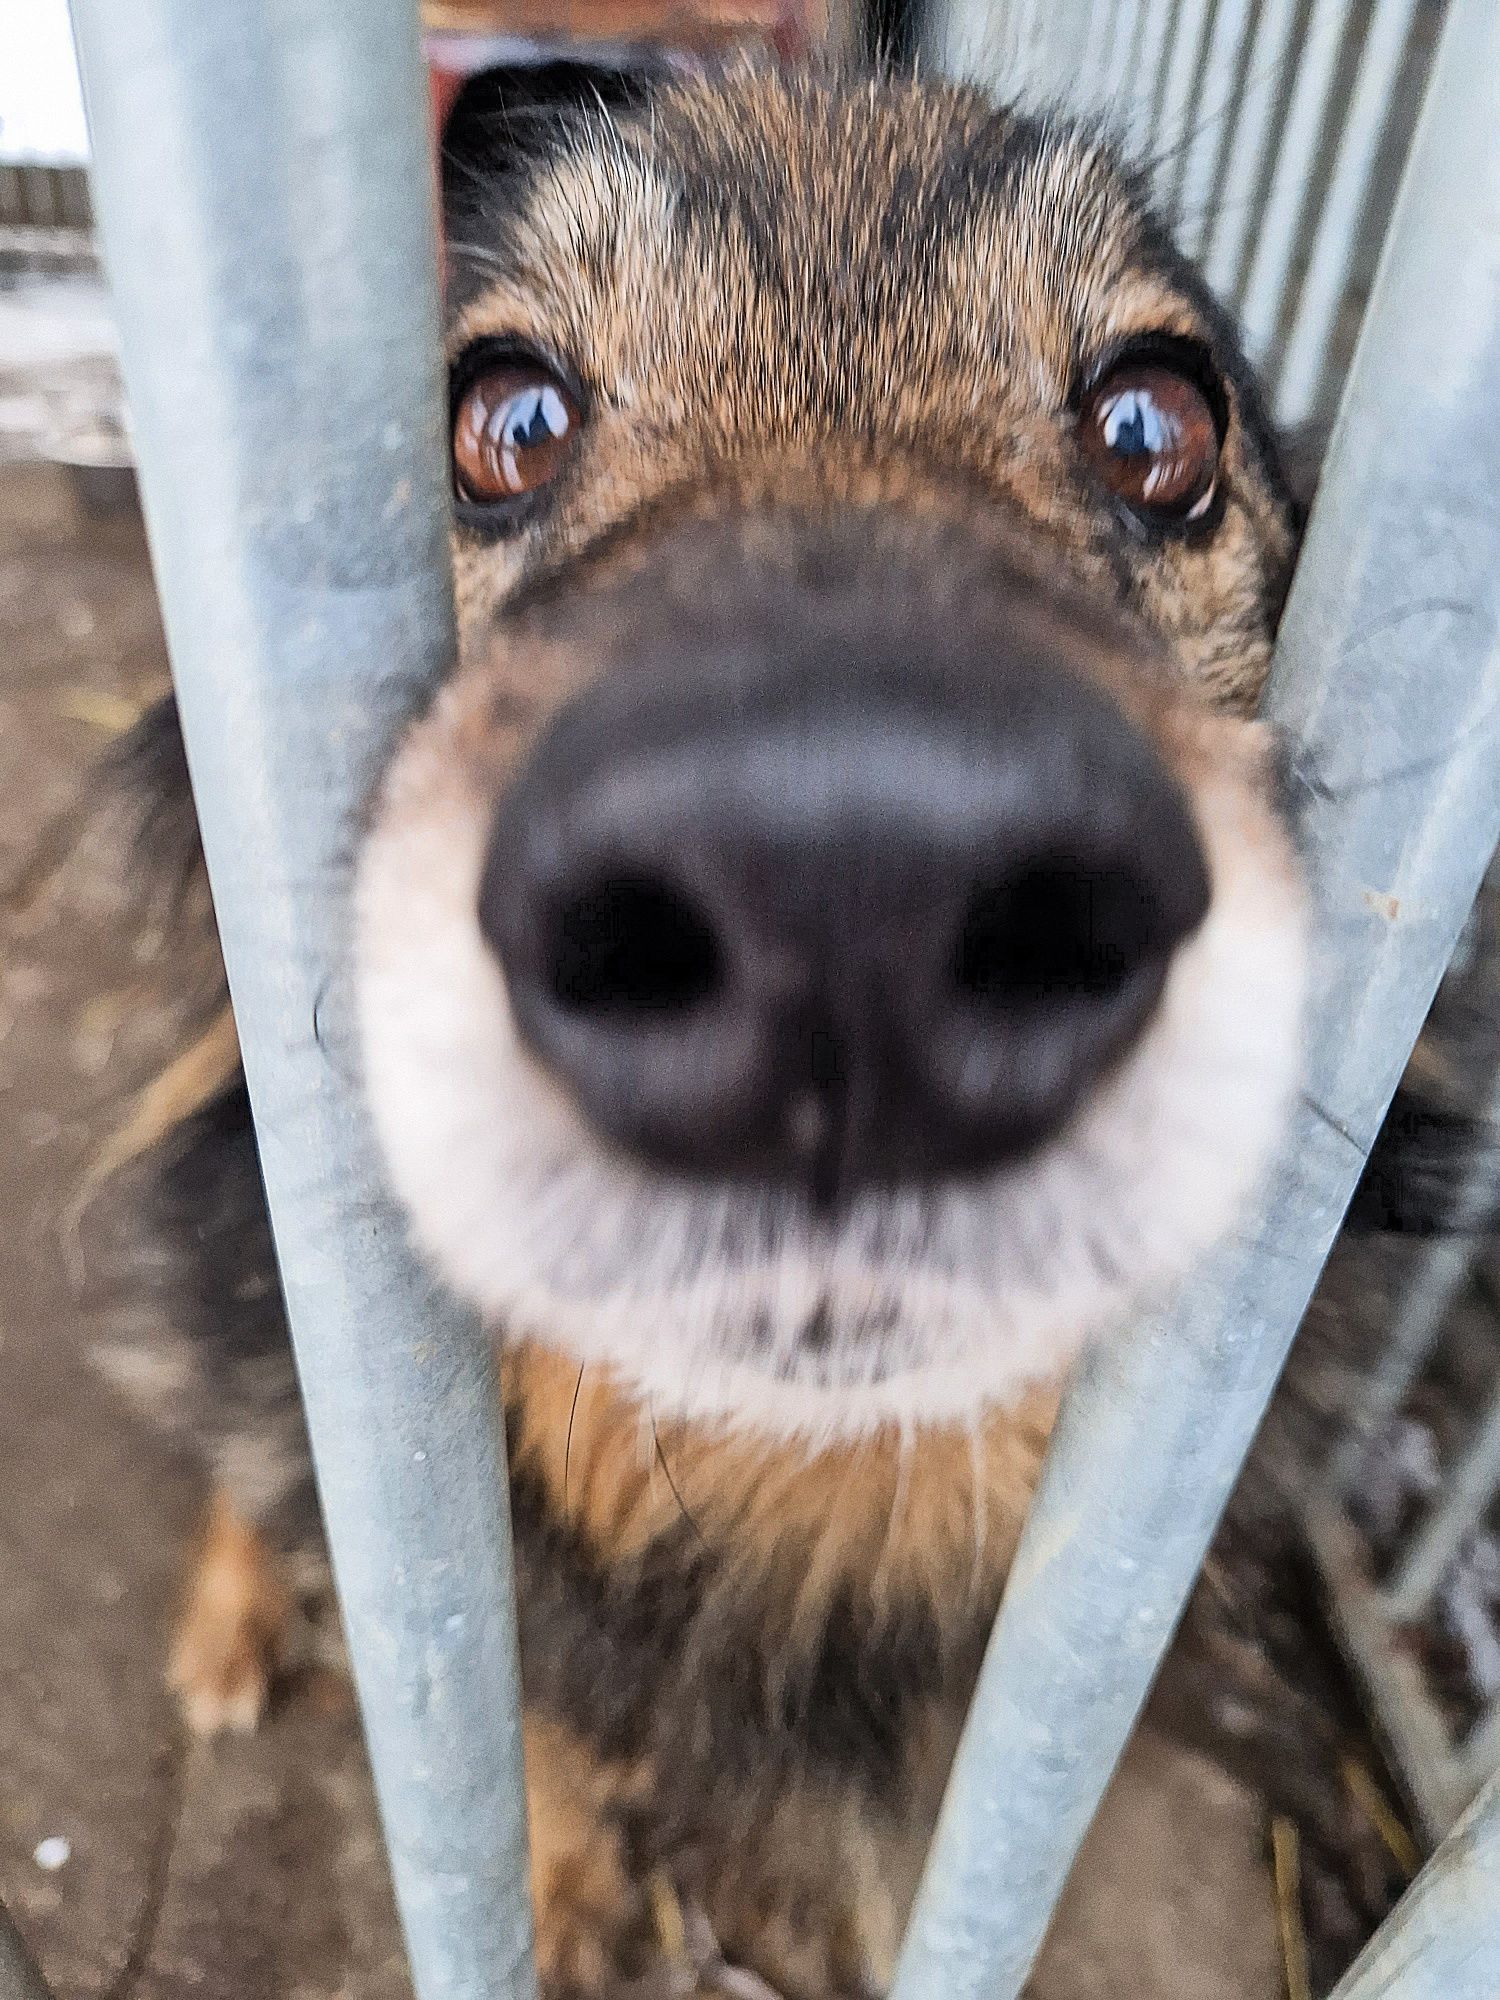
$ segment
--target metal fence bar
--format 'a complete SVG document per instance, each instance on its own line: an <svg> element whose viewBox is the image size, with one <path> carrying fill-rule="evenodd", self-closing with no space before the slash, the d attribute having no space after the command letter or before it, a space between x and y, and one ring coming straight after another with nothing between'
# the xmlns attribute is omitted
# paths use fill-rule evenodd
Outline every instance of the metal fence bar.
<svg viewBox="0 0 1500 2000"><path fill-rule="evenodd" d="M1154 156L1158 143L1171 35L1179 8L1186 0L1146 0L1147 16L1141 45L1139 130L1142 154L1149 160Z"/></svg>
<svg viewBox="0 0 1500 2000"><path fill-rule="evenodd" d="M1368 1547L1343 1513L1320 1499L1310 1510L1304 1527L1327 1593L1335 1633L1355 1669L1378 1732L1401 1772L1406 1793L1428 1840L1435 1842L1447 1834L1478 1788L1452 1742L1446 1715L1429 1684L1422 1660L1388 1615L1383 1595L1368 1575Z"/></svg>
<svg viewBox="0 0 1500 2000"><path fill-rule="evenodd" d="M1256 244L1239 307L1250 352L1259 361L1271 348L1283 316L1292 269L1311 183L1310 165L1329 114L1332 90L1346 39L1353 0L1313 0L1265 202L1256 223Z"/></svg>
<svg viewBox="0 0 1500 2000"><path fill-rule="evenodd" d="M1298 15L1298 0L1261 0L1236 117L1217 193L1211 236L1204 252L1206 277L1226 302L1234 298L1261 210L1258 199L1270 169L1270 146L1288 75L1288 67Z"/></svg>
<svg viewBox="0 0 1500 2000"><path fill-rule="evenodd" d="M1497 1884L1500 1880L1500 1783L1491 1783L1444 1843L1329 2000L1493 2000L1500 1989L1500 1943L1497 1939Z"/></svg>
<svg viewBox="0 0 1500 2000"><path fill-rule="evenodd" d="M1406 1552L1386 1589L1389 1614L1397 1622L1419 1619L1427 1610L1435 1591L1500 1484L1500 1396L1494 1396L1478 1429L1447 1481L1441 1499Z"/></svg>
<svg viewBox="0 0 1500 2000"><path fill-rule="evenodd" d="M1273 1177L1259 1236L1230 1246L1172 1311L1093 1356L1068 1396L993 1636L899 1968L894 2000L1014 2000L1195 1575L1397 1080L1500 835L1500 500L1500 403L1489 390L1500 369L1500 152L1490 95L1500 64L1500 13L1491 0L1453 0L1290 604L1266 707L1299 751L1322 945L1303 1100Z"/></svg>
<svg viewBox="0 0 1500 2000"><path fill-rule="evenodd" d="M1114 44L1119 31L1125 0L1099 0L1092 9L1081 44L1077 86L1079 102L1090 111L1102 111Z"/></svg>
<svg viewBox="0 0 1500 2000"><path fill-rule="evenodd" d="M1065 105L1074 110L1087 111L1090 107L1080 82L1091 32L1096 32L1098 10L1091 0L1051 0L1037 25L1028 80L1036 103Z"/></svg>
<svg viewBox="0 0 1500 2000"><path fill-rule="evenodd" d="M1149 24L1148 19L1153 0L1126 0L1122 18L1111 49L1103 86L1104 96L1103 107L1109 128L1119 143L1128 150L1133 150L1138 134L1145 93L1142 87L1142 51Z"/></svg>
<svg viewBox="0 0 1500 2000"><path fill-rule="evenodd" d="M1439 1238L1425 1253L1416 1276L1402 1297L1399 1313L1385 1340L1374 1372L1364 1389L1356 1423L1334 1457L1329 1484L1337 1492L1346 1492L1359 1471L1369 1445L1389 1426L1442 1330L1448 1312L1465 1282L1473 1257L1473 1245L1459 1236Z"/></svg>
<svg viewBox="0 0 1500 2000"><path fill-rule="evenodd" d="M1253 15L1253 0L1218 0L1198 94L1196 121L1186 152L1177 209L1180 239L1189 256L1200 256L1211 222L1220 165L1227 153L1235 104L1235 93Z"/></svg>
<svg viewBox="0 0 1500 2000"><path fill-rule="evenodd" d="M1123 0L1115 21L1103 79L1104 107L1118 136L1128 138L1132 128L1134 107L1139 98L1140 45L1145 31L1148 0Z"/></svg>
<svg viewBox="0 0 1500 2000"><path fill-rule="evenodd" d="M1400 68L1408 48L1418 0L1376 0L1329 182L1323 196L1306 270L1280 370L1277 413L1284 424L1301 424L1314 414L1327 367L1335 325L1344 300L1358 242L1360 221L1369 199L1371 183Z"/></svg>
<svg viewBox="0 0 1500 2000"><path fill-rule="evenodd" d="M1466 1780L1472 1787L1488 1783L1500 1772L1500 1702L1491 1701L1491 1706L1463 1744L1459 1756Z"/></svg>
<svg viewBox="0 0 1500 2000"><path fill-rule="evenodd" d="M1194 120L1201 113L1201 103L1196 89L1209 30L1212 0L1179 0L1167 65L1156 145L1158 184L1164 212L1175 215Z"/></svg>
<svg viewBox="0 0 1500 2000"><path fill-rule="evenodd" d="M1389 1427L1442 1331L1445 1321L1470 1273L1479 1243L1472 1233L1494 1204L1498 1193L1494 1163L1482 1157L1475 1161L1456 1203L1453 1234L1439 1236L1425 1248L1416 1271L1402 1293L1396 1318L1383 1343L1375 1369L1361 1391L1361 1407L1333 1459L1328 1480L1329 1498L1335 1504L1349 1489L1371 1444ZM1500 1077L1498 1073L1478 1116L1481 1127L1500 1126Z"/></svg>
<svg viewBox="0 0 1500 2000"><path fill-rule="evenodd" d="M7 1911L0 1904L0 2000L51 2000L50 1993Z"/></svg>
<svg viewBox="0 0 1500 2000"><path fill-rule="evenodd" d="M415 11L408 0L74 1L95 154L94 192L121 336L148 521L344 1616L419 2000L521 2000L532 1993L506 1487L489 1344L432 1295L386 1202L357 1093L344 947L346 843L389 732L451 657L430 145Z"/></svg>

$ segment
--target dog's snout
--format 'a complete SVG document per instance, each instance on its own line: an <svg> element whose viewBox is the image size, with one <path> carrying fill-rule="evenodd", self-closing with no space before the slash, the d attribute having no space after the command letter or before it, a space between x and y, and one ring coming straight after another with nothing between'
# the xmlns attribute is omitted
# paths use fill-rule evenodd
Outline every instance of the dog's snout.
<svg viewBox="0 0 1500 2000"><path fill-rule="evenodd" d="M600 1133L639 1157L678 1172L798 1183L829 1204L869 1185L977 1172L1037 1146L1065 1123L1148 1021L1174 952L1205 915L1208 876L1185 802L1148 743L1101 690L1065 672L997 674L981 688L916 670L862 671L782 668L693 685L613 673L559 716L501 802L483 880L480 923L502 965L519 1033Z"/></svg>

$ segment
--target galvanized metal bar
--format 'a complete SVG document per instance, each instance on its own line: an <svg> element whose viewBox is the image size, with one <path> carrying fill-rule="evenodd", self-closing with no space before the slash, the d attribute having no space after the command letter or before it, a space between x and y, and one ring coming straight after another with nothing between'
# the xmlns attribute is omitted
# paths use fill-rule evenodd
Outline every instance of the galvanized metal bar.
<svg viewBox="0 0 1500 2000"><path fill-rule="evenodd" d="M1388 121L1397 77L1409 44L1418 0L1377 0L1366 35L1331 174L1324 193L1306 269L1280 369L1276 409L1281 421L1292 426L1307 421L1318 407L1338 315L1344 303L1381 142Z"/></svg>
<svg viewBox="0 0 1500 2000"><path fill-rule="evenodd" d="M1312 191L1312 171L1317 148L1330 112L1332 93L1354 0L1314 0L1293 75L1292 91L1265 202L1256 225L1256 243L1239 308L1249 351L1258 362L1268 356L1285 313L1291 276L1306 207Z"/></svg>
<svg viewBox="0 0 1500 2000"><path fill-rule="evenodd" d="M419 2000L524 2000L533 1993L506 1491L491 1351L476 1327L441 1303L408 1252L402 1223L387 1202L357 1094L346 953L346 873L351 832L392 730L449 662L452 648L430 149L416 17L409 0L238 0L226 7L191 0L74 0L95 154L94 194L120 331L148 522L341 1601Z"/></svg>
<svg viewBox="0 0 1500 2000"><path fill-rule="evenodd" d="M1299 10L1298 0L1261 0L1240 98L1239 108L1220 180L1211 235L1204 257L1205 275L1225 303L1233 302L1262 210L1259 198L1270 171L1270 147L1285 89Z"/></svg>
<svg viewBox="0 0 1500 2000"><path fill-rule="evenodd" d="M1186 0L1146 0L1147 16L1141 48L1140 150L1149 167L1158 148L1172 34L1179 10Z"/></svg>
<svg viewBox="0 0 1500 2000"><path fill-rule="evenodd" d="M1109 86L1112 130L1132 158L1143 150L1145 126L1153 104L1157 72L1148 70L1147 47L1158 16L1164 14L1163 0L1130 0L1128 32L1121 35L1118 57L1113 66Z"/></svg>
<svg viewBox="0 0 1500 2000"><path fill-rule="evenodd" d="M52 2000L51 1994L26 1946L4 1906L0 1903L0 2000Z"/></svg>
<svg viewBox="0 0 1500 2000"><path fill-rule="evenodd" d="M1028 87L1039 8L1039 0L1014 0L1014 4L1007 6L1002 16L1002 54L996 71L1008 96L1024 96ZM985 11L984 0L976 0L975 13L982 21Z"/></svg>
<svg viewBox="0 0 1500 2000"><path fill-rule="evenodd" d="M1500 1986L1500 1785L1497 1781L1477 1799L1329 1999L1332 2000L1494 2000Z"/></svg>
<svg viewBox="0 0 1500 2000"><path fill-rule="evenodd" d="M1175 218L1186 158L1196 119L1203 113L1197 88L1209 30L1213 0L1180 0L1169 52L1156 145L1156 183L1159 202L1167 216Z"/></svg>
<svg viewBox="0 0 1500 2000"><path fill-rule="evenodd" d="M1408 1635L1393 1625L1383 1595L1369 1576L1367 1546L1338 1505L1321 1496L1310 1511L1304 1527L1324 1584L1336 1634L1362 1688L1372 1714L1428 1841L1435 1844L1450 1830L1478 1788L1453 1741L1448 1721Z"/></svg>
<svg viewBox="0 0 1500 2000"><path fill-rule="evenodd" d="M1082 65L1090 33L1095 29L1098 10L1091 0L1051 0L1038 19L1032 45L1029 77L1034 101L1043 104L1056 104L1074 112L1090 109L1081 89Z"/></svg>
<svg viewBox="0 0 1500 2000"><path fill-rule="evenodd" d="M1105 110L1105 91L1115 39L1119 32L1125 0L1098 0L1092 9L1080 52L1077 91L1078 102L1093 114Z"/></svg>
<svg viewBox="0 0 1500 2000"><path fill-rule="evenodd" d="M1128 143L1133 136L1136 110L1140 94L1140 44L1145 31L1148 0L1123 0L1115 14L1102 83L1103 106L1113 130L1121 141Z"/></svg>
<svg viewBox="0 0 1500 2000"><path fill-rule="evenodd" d="M1377 1366L1364 1390L1356 1420L1334 1456L1329 1483L1334 1492L1347 1492L1356 1477L1371 1443L1388 1428L1441 1332L1448 1313L1464 1283L1472 1263L1474 1245L1460 1236L1439 1238L1424 1254L1419 1270L1402 1298L1399 1313L1383 1344Z"/></svg>
<svg viewBox="0 0 1500 2000"><path fill-rule="evenodd" d="M1489 1783L1500 1771L1500 1696L1493 1696L1485 1712L1462 1745L1460 1753L1462 1767L1466 1781L1475 1791Z"/></svg>
<svg viewBox="0 0 1500 2000"><path fill-rule="evenodd" d="M1443 1493L1422 1529L1405 1552L1388 1585L1386 1595L1389 1614L1395 1622L1415 1621L1425 1614L1440 1583L1500 1487L1500 1395L1494 1395L1476 1433L1446 1481Z"/></svg>
<svg viewBox="0 0 1500 2000"><path fill-rule="evenodd" d="M1221 161L1226 157L1236 102L1236 92L1253 14L1253 0L1218 0L1197 97L1197 119L1186 150L1178 201L1179 240L1189 255L1198 256L1204 246L1212 218Z"/></svg>
<svg viewBox="0 0 1500 2000"><path fill-rule="evenodd" d="M1298 751L1321 940L1303 1098L1271 1180L1257 1235L1227 1246L1174 1308L1092 1355L1069 1393L983 1669L899 1968L894 2000L1014 2000L1199 1566L1396 1083L1500 834L1500 493L1500 402L1489 390L1500 368L1500 145L1489 94L1500 65L1500 13L1491 0L1453 1L1286 619L1266 711Z"/></svg>
<svg viewBox="0 0 1500 2000"><path fill-rule="evenodd" d="M995 6L984 0L940 0L923 11L920 30L923 45L942 72L958 76L977 76L998 82L1008 96L1024 95L1030 27L1040 0L1002 0Z"/></svg>
<svg viewBox="0 0 1500 2000"><path fill-rule="evenodd" d="M1332 1502L1347 1493L1362 1464L1369 1446L1388 1429L1441 1333L1446 1319L1471 1271L1479 1245L1474 1230L1500 1193L1493 1163L1482 1156L1475 1161L1457 1198L1452 1233L1439 1236L1425 1248L1416 1272L1403 1292L1395 1321L1385 1338L1348 1433L1334 1456L1327 1483ZM1500 1126L1500 1077L1498 1073L1478 1114L1481 1127Z"/></svg>

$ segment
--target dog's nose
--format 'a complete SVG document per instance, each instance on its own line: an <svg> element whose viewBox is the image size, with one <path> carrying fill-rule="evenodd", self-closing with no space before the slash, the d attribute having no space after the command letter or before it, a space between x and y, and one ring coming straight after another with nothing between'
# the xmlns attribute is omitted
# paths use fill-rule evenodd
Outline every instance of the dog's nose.
<svg viewBox="0 0 1500 2000"><path fill-rule="evenodd" d="M1097 687L1061 672L1000 675L980 692L919 674L835 671L693 685L613 673L556 718L501 803L484 872L479 921L503 968L518 1032L599 1133L638 1157L677 1172L798 1183L827 1205L869 1185L978 1172L1034 1148L1062 1126L1145 1027L1175 951L1203 919L1209 896L1206 868L1183 795L1143 737Z"/></svg>

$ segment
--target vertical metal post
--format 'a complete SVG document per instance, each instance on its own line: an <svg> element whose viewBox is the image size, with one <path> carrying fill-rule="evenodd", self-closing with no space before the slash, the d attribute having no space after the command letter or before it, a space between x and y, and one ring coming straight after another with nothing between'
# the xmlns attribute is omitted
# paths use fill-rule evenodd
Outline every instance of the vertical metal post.
<svg viewBox="0 0 1500 2000"><path fill-rule="evenodd" d="M1265 202L1256 223L1256 250L1247 277L1240 311L1251 356L1261 362L1270 350L1284 315L1290 278L1309 193L1314 156L1329 113L1332 90L1352 11L1352 0L1313 0Z"/></svg>
<svg viewBox="0 0 1500 2000"><path fill-rule="evenodd" d="M1159 71L1159 53L1154 66L1150 48L1152 38L1160 32L1164 11L1163 0L1131 0L1128 32L1122 36L1108 85L1111 126L1118 140L1133 160L1145 158L1148 122L1152 114Z"/></svg>
<svg viewBox="0 0 1500 2000"><path fill-rule="evenodd" d="M1162 142L1161 124L1172 35L1180 11L1190 0L1146 0L1148 10L1141 50L1140 93L1140 123L1142 150L1149 164L1153 164Z"/></svg>
<svg viewBox="0 0 1500 2000"><path fill-rule="evenodd" d="M1058 104L1076 112L1088 109L1081 92L1081 69L1090 35L1098 30L1098 10L1090 0L1048 0L1036 19L1026 81L1033 99L1037 104Z"/></svg>
<svg viewBox="0 0 1500 2000"><path fill-rule="evenodd" d="M118 320L152 544L335 1567L419 2000L523 2000L532 1993L507 1500L491 1354L479 1330L441 1304L411 1258L382 1188L354 1078L343 897L351 832L391 731L451 657L430 144L415 10L408 0L232 0L74 0L95 157L94 193Z"/></svg>
<svg viewBox="0 0 1500 2000"><path fill-rule="evenodd" d="M1147 0L1122 0L1111 33L1103 80L1104 106L1114 130L1123 141L1134 136L1135 116L1140 94L1140 45L1144 32Z"/></svg>
<svg viewBox="0 0 1500 2000"><path fill-rule="evenodd" d="M1500 1773L1500 1697L1491 1696L1489 1708L1476 1724L1463 1744L1460 1756L1465 1779L1470 1786L1477 1786L1488 1783Z"/></svg>
<svg viewBox="0 0 1500 2000"><path fill-rule="evenodd" d="M1279 419L1290 426L1304 422L1315 413L1337 317L1345 296L1382 136L1390 112L1396 79L1409 42L1418 0L1378 0L1367 33L1333 165L1313 237L1307 266L1281 366L1277 403Z"/></svg>
<svg viewBox="0 0 1500 2000"><path fill-rule="evenodd" d="M1407 1893L1402 1902L1331 1996L1331 2000L1471 2000L1493 2000L1500 1991L1500 1928L1497 1924L1497 1884L1500 1880L1500 1783L1498 1779L1478 1798Z"/></svg>
<svg viewBox="0 0 1500 2000"><path fill-rule="evenodd" d="M1106 110L1105 93L1111 68L1113 50L1125 8L1125 0L1097 0L1088 17L1080 51L1077 92L1078 102L1092 112Z"/></svg>
<svg viewBox="0 0 1500 2000"><path fill-rule="evenodd" d="M1137 1714L1273 1386L1386 1106L1500 835L1500 491L1500 402L1491 391L1500 371L1500 150L1491 95L1500 66L1500 11L1491 0L1453 0L1286 620L1266 708L1299 751L1321 942L1303 1100L1273 1174L1256 1237L1229 1245L1173 1309L1093 1355L1069 1394L985 1662L898 1972L893 2000L1016 2000L1080 1841Z"/></svg>
<svg viewBox="0 0 1500 2000"><path fill-rule="evenodd" d="M1396 1316L1346 1438L1334 1456L1328 1482L1328 1499L1336 1506L1353 1483L1368 1448L1390 1425L1433 1347L1473 1265L1479 1239L1472 1233L1500 1195L1493 1164L1485 1158L1475 1164L1457 1200L1453 1234L1437 1237L1424 1251L1418 1268L1404 1290ZM1482 1127L1500 1126L1500 1077L1498 1073L1478 1114Z"/></svg>
<svg viewBox="0 0 1500 2000"><path fill-rule="evenodd" d="M1478 1429L1447 1481L1433 1513L1404 1555L1385 1592L1389 1616L1399 1623L1421 1618L1468 1535L1477 1528L1500 1483L1500 1395L1494 1395Z"/></svg>
<svg viewBox="0 0 1500 2000"><path fill-rule="evenodd" d="M1205 274L1222 299L1229 303L1235 294L1261 211L1260 196L1270 165L1269 151L1278 107L1283 99L1298 12L1298 0L1261 0L1234 125L1217 194L1211 235L1205 254Z"/></svg>
<svg viewBox="0 0 1500 2000"><path fill-rule="evenodd" d="M1158 183L1163 210L1174 216L1194 121L1202 109L1196 87L1202 66L1213 0L1180 0L1167 64L1157 145Z"/></svg>
<svg viewBox="0 0 1500 2000"><path fill-rule="evenodd" d="M1211 222L1220 162L1226 157L1235 106L1235 92L1252 15L1252 0L1218 0L1197 97L1196 121L1186 149L1177 208L1179 238L1189 255L1199 256Z"/></svg>

